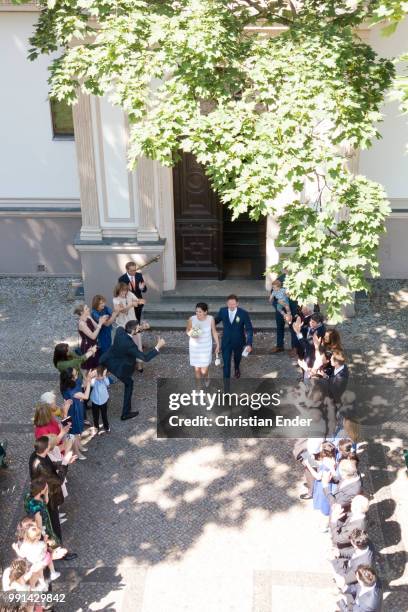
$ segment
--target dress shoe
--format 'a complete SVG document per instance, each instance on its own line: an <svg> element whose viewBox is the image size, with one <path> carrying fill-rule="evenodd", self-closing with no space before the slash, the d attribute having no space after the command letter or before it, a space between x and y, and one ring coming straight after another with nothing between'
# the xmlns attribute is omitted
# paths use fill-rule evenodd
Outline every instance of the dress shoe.
<svg viewBox="0 0 408 612"><path fill-rule="evenodd" d="M276 346L270 350L269 353L272 354L278 353L280 352L284 352L284 349L285 348Z"/></svg>
<svg viewBox="0 0 408 612"><path fill-rule="evenodd" d="M75 559L79 556L77 554L72 552L68 552L61 560L62 561L70 561Z"/></svg>
<svg viewBox="0 0 408 612"><path fill-rule="evenodd" d="M130 412L126 414L121 416L121 420L126 420L131 419L139 415L139 411L134 411L136 412Z"/></svg>
<svg viewBox="0 0 408 612"><path fill-rule="evenodd" d="M313 498L313 496L308 494L309 493L304 493L306 494L302 494L298 497L300 497L300 499L304 500L308 500Z"/></svg>
<svg viewBox="0 0 408 612"><path fill-rule="evenodd" d="M240 372L239 368L238 370L237 368L235 371L235 378L239 379L241 375Z"/></svg>

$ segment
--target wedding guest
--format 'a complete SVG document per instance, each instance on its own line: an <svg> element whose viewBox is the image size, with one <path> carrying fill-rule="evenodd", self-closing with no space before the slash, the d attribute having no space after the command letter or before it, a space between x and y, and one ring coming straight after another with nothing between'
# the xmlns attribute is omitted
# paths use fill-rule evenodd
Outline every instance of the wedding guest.
<svg viewBox="0 0 408 612"><path fill-rule="evenodd" d="M319 313L315 313L310 316L309 324L306 328L302 323L301 317L299 315L292 324L292 328L297 337L298 345L298 353L301 359L304 359L308 367L312 368L315 361L316 352L315 348L314 335L320 338L324 336L325 330L323 320L323 316Z"/></svg>
<svg viewBox="0 0 408 612"><path fill-rule="evenodd" d="M358 494L351 500L350 511L347 515L343 508L338 504L333 505L330 520L331 532L333 544L338 550L341 557L349 557L352 553L350 541L351 533L356 529L366 530L366 517L369 507L369 501L364 495Z"/></svg>
<svg viewBox="0 0 408 612"><path fill-rule="evenodd" d="M48 456L48 448L49 442L47 436L42 436L35 441L34 446L34 451L30 457L29 462L29 468L31 481L40 477L44 478L48 486L48 502L47 507L53 530L59 541L62 542L62 535L59 514L59 506L63 505L64 499L62 489L62 485L66 477L68 466L74 462L76 458L71 452L66 455L61 465L54 464Z"/></svg>
<svg viewBox="0 0 408 612"><path fill-rule="evenodd" d="M140 325L144 301L142 301L143 295L148 290L142 274L137 271L137 265L132 261L125 263L126 273L119 277L118 282L125 283L134 296L139 300L134 308L135 318ZM134 319L133 315L130 319Z"/></svg>
<svg viewBox="0 0 408 612"><path fill-rule="evenodd" d="M347 413L343 415L340 408L337 414L337 424L334 430L332 441L337 447L341 439L350 439L352 443L352 448L353 452L357 452L357 446L360 440L360 426L357 420L357 418Z"/></svg>
<svg viewBox="0 0 408 612"><path fill-rule="evenodd" d="M34 519L36 525L43 533L47 535L50 540L55 543L55 547L59 546L60 542L58 537L53 530L47 504L49 503L48 492L48 486L44 477L32 479L30 487L30 492L25 496L24 503L24 508L28 517Z"/></svg>
<svg viewBox="0 0 408 612"><path fill-rule="evenodd" d="M91 385L91 381L95 374L94 370L89 371L83 382L79 377L76 369L72 368L68 368L60 373L60 390L62 395L65 400L71 400L71 404L68 411L68 415L71 419L71 428L70 432L75 436L75 453L81 461L86 458L82 453L86 450L81 443L81 435L84 430L84 413L85 415L84 401L89 399Z"/></svg>
<svg viewBox="0 0 408 612"><path fill-rule="evenodd" d="M335 578L337 585L340 589L344 589L347 585L357 583L356 575L356 571L360 565L365 565L374 566L374 549L366 531L359 529L354 529L350 536L350 543L353 549L353 552L349 559L339 558L332 561L333 569L335 573Z"/></svg>
<svg viewBox="0 0 408 612"><path fill-rule="evenodd" d="M374 568L367 565L359 565L356 574L356 584L352 584L347 587L346 593L346 597L339 602L339 607L341 612L380 612L383 608L383 592L381 584Z"/></svg>
<svg viewBox="0 0 408 612"><path fill-rule="evenodd" d="M43 570L44 568L48 567L50 571L50 580L53 581L57 579L60 575L60 573L55 571L51 553L48 550L47 544L41 538L41 530L36 526L29 526L25 533L23 541L19 549L21 557L25 558L29 563L36 567L34 573L42 588L46 587Z"/></svg>
<svg viewBox="0 0 408 612"><path fill-rule="evenodd" d="M321 444L324 442L324 438L312 438L306 439L299 439L294 449L295 458L301 462L304 472L303 474L305 478L305 485L307 488L307 492L300 495L300 500L308 500L313 498L314 478L309 468L310 467L316 470L319 468L316 458L320 451Z"/></svg>
<svg viewBox="0 0 408 612"><path fill-rule="evenodd" d="M103 365L99 365L96 371L96 375L91 382L91 388L92 388L90 397L92 404L93 423L96 432L100 434L105 433L110 433L110 428L107 415L109 396L108 388L110 384L109 378L107 376L107 370ZM101 414L103 429L99 430L99 414Z"/></svg>
<svg viewBox="0 0 408 612"><path fill-rule="evenodd" d="M97 342L99 351L99 356L109 349L112 343L112 326L120 312L118 308L113 310L107 306L106 299L104 296L98 294L93 297L91 308L91 318L98 324L103 316L103 323L97 338Z"/></svg>
<svg viewBox="0 0 408 612"><path fill-rule="evenodd" d="M209 375L209 368L212 358L213 339L215 346L215 354L218 355L220 350L218 333L215 326L214 317L208 314L208 305L203 302L196 303L196 314L189 318L187 324L186 332L189 337L189 349L190 365L194 367L196 379L204 378L207 382Z"/></svg>
<svg viewBox="0 0 408 612"><path fill-rule="evenodd" d="M26 558L13 559L10 566L9 577L9 590L13 590L19 592L29 592L30 590L35 588L38 582L38 575L33 570Z"/></svg>
<svg viewBox="0 0 408 612"><path fill-rule="evenodd" d="M253 327L248 312L240 307L237 295L232 294L227 297L227 306L220 309L215 319L215 324L223 322L223 332L221 346L223 361L223 373L224 379L230 379L231 371L231 359L233 354L234 359L235 377L240 379L240 364L244 347L247 354L252 353L253 335Z"/></svg>
<svg viewBox="0 0 408 612"><path fill-rule="evenodd" d="M334 328L332 329L326 329L324 336L322 338L322 345L327 352L331 352L338 351L343 352L343 349L341 341L340 333Z"/></svg>
<svg viewBox="0 0 408 612"><path fill-rule="evenodd" d="M340 460L338 467L338 473L340 478L336 492L332 494L331 480L336 480L336 476L325 474L322 478L324 492L331 506L336 503L342 506L347 514L350 510L350 505L353 498L361 493L361 479L354 461L347 459Z"/></svg>
<svg viewBox="0 0 408 612"><path fill-rule="evenodd" d="M46 403L40 403L35 406L34 423L34 434L36 439L49 434L54 434L56 437L56 443L60 446L60 450L63 452L70 450L72 443L67 437L71 428L70 424L63 426L61 424L53 415L51 406ZM72 402L66 401L64 404L64 408L68 411Z"/></svg>
<svg viewBox="0 0 408 612"><path fill-rule="evenodd" d="M286 275L283 274L272 282L272 288L269 300L271 303L275 310L276 330L276 346L271 349L270 353L273 354L284 351L285 329L285 322L288 323L291 336L291 355L296 356L296 337L292 330L291 324L294 316L296 316L298 307L297 302L290 299L283 285Z"/></svg>
<svg viewBox="0 0 408 612"><path fill-rule="evenodd" d="M58 464L63 461L63 456L61 452L56 443L56 436L52 434L47 435L49 443L48 450L48 455L50 459L51 459L53 463ZM68 495L66 484L66 478L62 484L62 491L65 499ZM68 519L64 518L61 522L64 522ZM60 520L62 515L60 512Z"/></svg>
<svg viewBox="0 0 408 612"><path fill-rule="evenodd" d="M135 320L133 312L138 306L142 304L142 300L138 298L130 291L129 287L126 283L120 282L115 286L113 302L114 306L119 312L116 319L117 326L124 328L129 321ZM142 338L141 333L133 335L133 340L136 344L138 349L142 352ZM143 370L142 361L138 359L136 362L138 371L142 374Z"/></svg>
<svg viewBox="0 0 408 612"><path fill-rule="evenodd" d="M48 391L50 392L45 392L41 395L40 399L40 403L47 404L51 407L52 416L59 420L66 418L70 404L68 402L64 402L63 406L57 406L56 401L56 394L52 391Z"/></svg>
<svg viewBox="0 0 408 612"><path fill-rule="evenodd" d="M330 504L323 488L323 475L325 472L328 476L328 486L330 489L330 478L334 476L335 472L335 446L329 442L323 442L321 445L320 452L316 458L318 466L317 469L313 468L307 459L305 460L305 464L314 478L313 495L313 508L320 511L324 518L321 524L321 529L324 531L328 531L330 508Z"/></svg>
<svg viewBox="0 0 408 612"><path fill-rule="evenodd" d="M136 320L127 322L125 328L119 328L115 335L114 341L110 349L101 356L101 364L107 367L124 385L124 394L121 420L126 420L136 417L140 411L132 411L131 407L131 403L133 388L133 374L136 360L149 361L158 355L161 347L165 345L165 341L159 337L155 348L146 353L140 351L133 340L133 336L138 333L139 327Z"/></svg>
<svg viewBox="0 0 408 612"><path fill-rule="evenodd" d="M81 339L80 352L83 354L87 352L92 347L96 346L97 348L96 352L85 361L82 364L82 368L86 370L94 369L98 365L99 355L97 340L100 332L105 322L109 318L108 315L101 315L97 324L90 315L90 310L88 306L84 304L82 304L75 307L74 314L78 316L78 332Z"/></svg>
<svg viewBox="0 0 408 612"><path fill-rule="evenodd" d="M340 403L341 397L347 387L349 377L349 373L344 353L336 350L332 353L331 360L331 364L333 368L333 373L329 380L329 390L331 395L336 403Z"/></svg>
<svg viewBox="0 0 408 612"><path fill-rule="evenodd" d="M97 344L91 347L82 355L78 355L70 351L68 343L60 343L55 346L53 361L55 367L61 372L68 368L75 368L79 373L81 368L85 368L86 369L84 364L97 353Z"/></svg>

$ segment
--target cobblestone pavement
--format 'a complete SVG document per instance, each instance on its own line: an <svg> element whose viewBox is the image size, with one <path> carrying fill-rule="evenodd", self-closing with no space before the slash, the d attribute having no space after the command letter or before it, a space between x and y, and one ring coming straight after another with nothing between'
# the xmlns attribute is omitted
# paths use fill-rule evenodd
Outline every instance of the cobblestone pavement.
<svg viewBox="0 0 408 612"><path fill-rule="evenodd" d="M140 417L128 422L119 421L122 393L121 384L112 388L110 409L112 433L89 441L88 459L71 467L68 480L69 495L64 506L69 519L63 526L65 545L79 554L77 560L60 564L62 576L54 585L56 593L66 593L66 603L56 605L55 610L115 610L123 612L316 612L332 612L335 599L327 558L329 538L317 529L317 517L308 503L299 501L303 478L292 460L289 440L157 440L155 432L155 379L159 376L191 376L184 333L166 332L167 347L159 357L147 365L143 375L135 379L134 403L141 409ZM402 281L376 282L371 298L358 297L356 318L341 325L354 379L365 381L381 376L384 392L391 402L398 392L401 410L384 429L371 432L363 459L366 491L372 495L369 529L379 551L381 572L387 589L386 612L408 611L408 588L405 544L408 540L408 488L401 450L407 444L406 404L408 285ZM2 519L0 526L4 567L12 557L11 544L17 520L22 516L22 499L27 487L27 460L32 448L32 416L34 403L44 391L58 388L58 378L51 362L53 346L61 340L77 341L68 280L0 279L0 339L1 435L9 440L10 468L0 472ZM297 378L296 371L288 355L267 355L274 339L268 334L256 334L256 351L243 365L244 376ZM154 333L145 334L145 345L154 344Z"/></svg>

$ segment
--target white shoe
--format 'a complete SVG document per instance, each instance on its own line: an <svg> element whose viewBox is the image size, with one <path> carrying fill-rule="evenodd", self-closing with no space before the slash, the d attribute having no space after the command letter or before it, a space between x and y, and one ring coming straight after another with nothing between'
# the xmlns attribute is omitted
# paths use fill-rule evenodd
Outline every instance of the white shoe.
<svg viewBox="0 0 408 612"><path fill-rule="evenodd" d="M60 518L60 524L65 523L67 520L67 518L63 517L65 518Z"/></svg>
<svg viewBox="0 0 408 612"><path fill-rule="evenodd" d="M62 512L61 513L60 511L59 516L61 520L62 518L66 517L66 513Z"/></svg>
<svg viewBox="0 0 408 612"><path fill-rule="evenodd" d="M61 574L59 573L61 572L57 572L55 571L50 573L50 580L53 581L59 578Z"/></svg>

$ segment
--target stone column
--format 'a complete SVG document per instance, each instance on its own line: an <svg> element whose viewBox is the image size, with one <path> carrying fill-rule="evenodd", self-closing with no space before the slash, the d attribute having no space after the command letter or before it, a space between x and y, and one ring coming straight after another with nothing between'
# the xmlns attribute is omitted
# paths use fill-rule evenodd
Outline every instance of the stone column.
<svg viewBox="0 0 408 612"><path fill-rule="evenodd" d="M266 269L273 265L276 265L279 261L279 253L277 248L275 244L279 231L279 225L276 220L272 215L267 215L266 232ZM271 274L267 274L265 278L265 288L269 291L271 288L271 284L272 280Z"/></svg>
<svg viewBox="0 0 408 612"><path fill-rule="evenodd" d="M146 158L140 158L137 163L137 180L139 200L139 221L137 233L137 238L139 242L157 242L159 239L159 234L156 225L155 204L157 197L157 189L154 162Z"/></svg>
<svg viewBox="0 0 408 612"><path fill-rule="evenodd" d="M98 202L98 192L97 188L91 114L90 96L80 93L77 104L73 108L73 112L77 161L80 184L80 192L82 219L82 225L80 233L81 240L87 240L98 241L102 240L102 233L100 225Z"/></svg>
<svg viewBox="0 0 408 612"><path fill-rule="evenodd" d="M175 239L174 209L173 190L173 177L172 168L161 166L158 162L154 162L157 179L157 201L158 205L157 210L157 223L160 236L166 238L165 248L163 254L163 290L173 290L176 285L176 262Z"/></svg>

